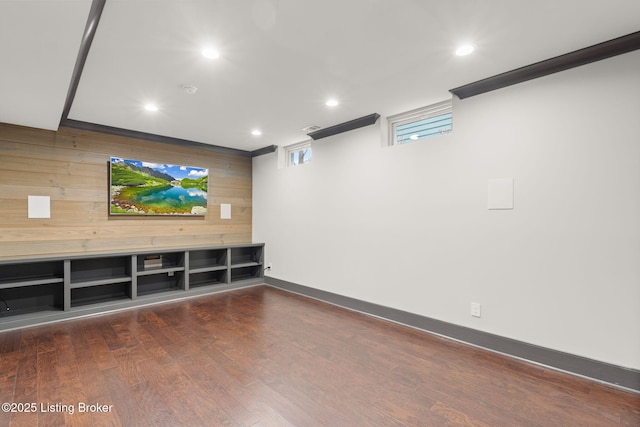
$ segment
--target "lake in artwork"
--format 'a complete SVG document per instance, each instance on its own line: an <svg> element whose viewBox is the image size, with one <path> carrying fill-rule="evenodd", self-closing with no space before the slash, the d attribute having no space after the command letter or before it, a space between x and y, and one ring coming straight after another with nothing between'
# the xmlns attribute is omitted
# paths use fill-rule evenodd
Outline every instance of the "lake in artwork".
<svg viewBox="0 0 640 427"><path fill-rule="evenodd" d="M110 162L111 180L110 214L119 215L205 215L207 210L208 169L186 166L152 163L135 160L112 157Z"/></svg>

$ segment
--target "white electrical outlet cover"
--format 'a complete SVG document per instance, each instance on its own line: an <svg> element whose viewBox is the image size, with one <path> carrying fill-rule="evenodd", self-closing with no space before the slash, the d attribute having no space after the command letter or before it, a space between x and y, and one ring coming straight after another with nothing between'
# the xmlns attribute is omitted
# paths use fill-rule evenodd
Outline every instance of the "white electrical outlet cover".
<svg viewBox="0 0 640 427"><path fill-rule="evenodd" d="M478 303L473 303L472 301L471 306L471 315L475 317L481 317L481 305Z"/></svg>

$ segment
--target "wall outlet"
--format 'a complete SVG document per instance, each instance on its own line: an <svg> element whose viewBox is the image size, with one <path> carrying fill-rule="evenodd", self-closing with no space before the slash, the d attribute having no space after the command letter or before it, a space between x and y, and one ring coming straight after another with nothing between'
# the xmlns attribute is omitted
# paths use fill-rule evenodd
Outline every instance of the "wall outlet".
<svg viewBox="0 0 640 427"><path fill-rule="evenodd" d="M471 302L471 314L472 316L480 318L481 316L481 305L478 303Z"/></svg>

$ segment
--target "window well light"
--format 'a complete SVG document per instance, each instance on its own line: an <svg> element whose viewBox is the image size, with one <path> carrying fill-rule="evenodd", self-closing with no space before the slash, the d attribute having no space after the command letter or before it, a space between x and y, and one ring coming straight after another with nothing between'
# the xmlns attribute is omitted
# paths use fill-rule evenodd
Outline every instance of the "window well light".
<svg viewBox="0 0 640 427"><path fill-rule="evenodd" d="M474 46L470 45L461 45L455 50L455 54L458 56L465 56L473 52L474 50Z"/></svg>
<svg viewBox="0 0 640 427"><path fill-rule="evenodd" d="M325 105L329 107L335 107L339 105L339 102L335 99L330 99L326 101Z"/></svg>
<svg viewBox="0 0 640 427"><path fill-rule="evenodd" d="M212 47L206 47L201 50L201 52L202 56L208 59L216 59L220 57L220 54L217 49L216 49Z"/></svg>

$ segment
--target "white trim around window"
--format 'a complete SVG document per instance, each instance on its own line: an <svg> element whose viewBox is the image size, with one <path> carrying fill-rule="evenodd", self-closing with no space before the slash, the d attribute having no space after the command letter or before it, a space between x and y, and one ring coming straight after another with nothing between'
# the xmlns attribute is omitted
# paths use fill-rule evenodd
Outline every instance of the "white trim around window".
<svg viewBox="0 0 640 427"><path fill-rule="evenodd" d="M417 109L387 117L389 133L388 140L388 145L398 145L435 136L447 134L453 131L452 100L448 100Z"/></svg>
<svg viewBox="0 0 640 427"><path fill-rule="evenodd" d="M286 166L288 167L303 164L310 163L312 155L311 140L307 140L302 142L294 144L284 147L285 149Z"/></svg>

